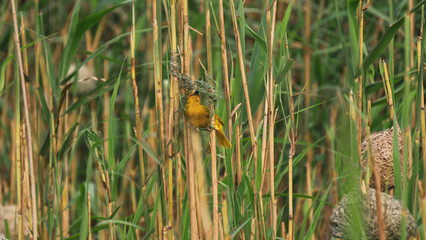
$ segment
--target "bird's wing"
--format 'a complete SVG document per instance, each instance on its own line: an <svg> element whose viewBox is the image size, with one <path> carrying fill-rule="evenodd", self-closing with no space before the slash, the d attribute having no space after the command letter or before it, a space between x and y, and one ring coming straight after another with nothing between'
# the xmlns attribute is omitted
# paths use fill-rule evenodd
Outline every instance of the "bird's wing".
<svg viewBox="0 0 426 240"><path fill-rule="evenodd" d="M222 119L221 119L219 115L215 114L215 119L218 120L221 125L224 125L224 123Z"/></svg>

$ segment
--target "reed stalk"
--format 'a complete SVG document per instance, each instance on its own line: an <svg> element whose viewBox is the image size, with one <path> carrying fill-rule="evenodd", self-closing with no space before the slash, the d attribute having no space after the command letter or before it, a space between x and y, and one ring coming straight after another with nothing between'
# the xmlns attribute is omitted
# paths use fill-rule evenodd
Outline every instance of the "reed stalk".
<svg viewBox="0 0 426 240"><path fill-rule="evenodd" d="M201 210L200 212L201 207L200 194L200 190L199 175L197 174L195 178L194 186L196 203L196 207L197 225L198 229L197 230L200 237L205 235L205 234L202 227L203 225L201 217ZM199 166L196 166L196 172L198 172L199 168Z"/></svg>
<svg viewBox="0 0 426 240"><path fill-rule="evenodd" d="M27 94L25 84L23 64L22 60L20 43L19 39L18 26L15 3L13 0L11 0L12 11L14 32L14 37L17 55L18 60L19 72L20 84L21 82L22 96L24 105L24 109L23 109L25 117L26 129L27 133L28 153L29 168L30 172L31 196L32 203L31 206L32 224L33 238L36 239L38 238L37 223L38 223L37 216L36 191L35 184L33 160L32 145L32 138L30 121L29 116L29 112Z"/></svg>
<svg viewBox="0 0 426 240"><path fill-rule="evenodd" d="M163 239L163 228L162 211L162 203L158 204L158 208L156 212L156 227L158 239ZM161 195L160 191L158 189L158 185L159 184L155 183L155 190L156 194L155 199L158 199ZM162 199L158 200L156 201L162 201L160 200ZM155 5L154 3L153 5Z"/></svg>
<svg viewBox="0 0 426 240"><path fill-rule="evenodd" d="M91 222L91 199L90 190L88 190L87 198L88 218L88 231L89 235L88 236L88 240L92 240Z"/></svg>
<svg viewBox="0 0 426 240"><path fill-rule="evenodd" d="M179 103L178 99L179 95L178 90L178 80L177 75L179 72L177 61L178 59L177 44L176 33L176 0L170 0L170 24L171 58L170 67L171 77L170 92L169 123L169 137L170 145L168 150L169 154L169 184L173 183L173 169L170 165L172 165L172 158L173 154L174 142L173 137L179 138L179 118L174 116L174 112L179 109ZM181 211L180 188L181 183L180 174L181 169L178 167L176 167L176 183L177 181L176 190L176 197L178 202L176 211L177 215L176 220L176 225L174 231L179 238L179 231ZM172 227L173 221L173 205L170 204L173 204L173 189L172 185L170 185L169 188L169 208L169 222ZM175 158L178 166L180 166L180 162L179 153L177 153ZM176 144L176 148L179 148L179 144ZM173 135L174 131L177 134ZM176 128L173 127L176 125Z"/></svg>
<svg viewBox="0 0 426 240"><path fill-rule="evenodd" d="M110 107L109 109L110 103L110 93L105 91L103 100L104 104L103 113L102 111L103 124L102 129L103 133L102 133L105 139L109 139L108 124L108 120L110 117ZM104 60L103 65L103 75L105 79L109 79L109 62L108 60ZM109 148L108 147L108 141L104 141L104 152L108 153ZM105 159L108 163L108 154L105 154Z"/></svg>
<svg viewBox="0 0 426 240"><path fill-rule="evenodd" d="M234 3L234 0L229 0L232 17L233 27L238 53L239 66L241 71L241 75L243 87L246 106L247 111L251 142L253 158L254 162L257 162L257 142L254 128L250 102L247 80L245 71L244 60L239 32L238 28L237 19ZM220 17L223 17L223 7L222 0L219 0L219 12ZM221 38L224 38L224 34L221 34ZM222 47L222 56L224 51ZM221 22L221 30L222 28L222 19ZM224 64L227 62L225 60Z"/></svg>
<svg viewBox="0 0 426 240"><path fill-rule="evenodd" d="M284 239L286 238L286 232L285 223L283 220L281 223L281 238Z"/></svg>
<svg viewBox="0 0 426 240"><path fill-rule="evenodd" d="M358 114L356 119L357 129L357 138L358 150L357 157L361 156L361 150L362 128L362 123L361 119L362 109L362 105L363 83L363 74L359 74L361 75L355 80L355 83L358 83L358 96L357 100ZM358 9L360 16L359 15L360 20L359 27L359 66L360 70L363 63L363 40L364 18L364 10L362 5L364 0L360 0ZM361 162L361 158L359 158L360 164Z"/></svg>
<svg viewBox="0 0 426 240"><path fill-rule="evenodd" d="M145 172L143 154L143 150L141 142L142 142L142 128L140 116L140 110L138 96L138 90L136 82L135 55L135 17L134 4L134 0L132 2L132 31L130 35L131 37L131 77L133 93L135 105L136 134L138 142L139 149L138 153L140 166L142 186L143 196L145 192Z"/></svg>
<svg viewBox="0 0 426 240"><path fill-rule="evenodd" d="M384 60L382 60L384 72L384 77L383 79L385 92L388 104L390 111L390 119L393 120L394 118L394 112L393 101L393 97L389 76L389 74L386 63Z"/></svg>
<svg viewBox="0 0 426 240"><path fill-rule="evenodd" d="M211 231L212 231L212 240L218 240L219 235L218 234L218 223L219 219L218 212L218 188L217 169L216 146L216 131L210 131L211 160L212 176L212 195L213 206L212 219L213 219ZM210 20L210 13L209 0L204 0L205 17L206 27L206 43L207 63L207 67L206 78L209 82L211 86L215 86L214 78L213 74L212 57L211 27ZM213 101L210 104L210 112L212 116L210 125L215 127L215 107ZM210 93L213 93L213 89L211 89ZM229 101L230 100L226 96L226 100ZM229 107L229 102L227 102L227 107ZM229 120L232 116L228 116Z"/></svg>
<svg viewBox="0 0 426 240"><path fill-rule="evenodd" d="M306 0L304 7L304 31L305 35L304 52L304 85L304 90L306 93L304 96L304 107L307 108L310 106L310 94L311 88L310 84L311 72L311 45L311 11L310 0ZM312 148L308 150L306 157L306 180L307 194L312 197L312 168L313 152ZM312 143L311 137L311 133L308 128L305 134L305 139L308 145ZM313 222L313 211L309 211L309 221L311 225ZM309 114L305 114L306 118L304 122L309 123ZM312 199L307 199L308 203L311 208L312 205ZM311 238L312 240L316 240L315 234L313 234Z"/></svg>
<svg viewBox="0 0 426 240"><path fill-rule="evenodd" d="M378 190L381 189L381 184L380 175L377 168L376 169L375 161L372 154L370 137L371 117L371 100L368 100L367 112L368 124L367 123L366 139L368 139L367 148L367 159L369 166L372 170L375 182L376 195L377 215L379 238L380 240L384 240L386 239L385 230L385 221L382 210L381 191Z"/></svg>
<svg viewBox="0 0 426 240"><path fill-rule="evenodd" d="M264 181L265 181L264 177L266 172L266 168L267 150L268 143L267 139L268 133L268 129L267 127L269 123L268 118L272 117L269 115L268 106L270 104L264 104L263 120L262 135L261 157L261 164L260 168L262 169L262 173L260 177L260 187L257 193L259 197L259 201L260 213L261 216L264 216L263 205L264 207L263 200L263 196L262 198L263 193ZM266 231L266 229L262 226L265 226L265 220L264 218L260 218L261 226L260 230L263 230L263 235L265 235ZM270 79L268 79L267 82L267 96L269 96L270 95L269 90L269 83ZM271 212L271 218L270 220L272 224L272 222L273 215ZM272 190L271 188L271 192L272 194ZM268 100L269 102L269 97Z"/></svg>
<svg viewBox="0 0 426 240"><path fill-rule="evenodd" d="M132 30L130 35L131 51L130 50L131 56L131 78L133 94L135 107L135 114L136 132L135 134L137 138L138 144L138 157L139 161L141 178L142 190L142 200L144 205L147 203L145 193L146 193L145 172L145 167L143 155L142 138L142 124L140 116L140 111L138 95L138 88L136 82L136 77L135 42L135 19L134 0L132 2Z"/></svg>
<svg viewBox="0 0 426 240"><path fill-rule="evenodd" d="M421 92L420 97L420 113L421 133L422 153L423 156L426 156L426 130L425 117L426 111L425 112L424 94L424 85L423 81L420 81L421 84L420 87ZM418 56L418 60L420 60L421 48L421 40L419 37L417 42ZM423 169L426 169L426 157L423 157ZM426 171L424 171L423 176L424 181L426 178ZM420 71L420 61L418 61L419 65L418 66L418 71Z"/></svg>
<svg viewBox="0 0 426 240"><path fill-rule="evenodd" d="M167 150L168 160L168 226L172 228L168 232L168 240L173 240L173 232L179 233L179 210L177 210L178 215L176 219L176 228L173 227L174 220L173 199L173 159L174 155L173 151L174 145L174 124L179 125L177 121L175 121L174 116L175 108L177 101L178 96L177 89L177 75L178 71L176 68L177 51L176 28L176 0L170 0L170 15L169 22L170 26L169 31L169 35L171 50L170 73L169 109L168 128L168 137L167 141L169 145ZM176 195L178 198L179 184L178 182L176 189ZM180 181L176 177L176 182Z"/></svg>
<svg viewBox="0 0 426 240"><path fill-rule="evenodd" d="M195 193L195 172L194 163L192 139L196 134L195 129L186 122L187 129L189 130L187 136L188 151L187 160L186 165L187 163L187 185L188 193L190 218L191 234L191 240L199 239L196 212L197 212L196 205L195 200L196 202Z"/></svg>
<svg viewBox="0 0 426 240"><path fill-rule="evenodd" d="M16 200L18 208L17 221L18 219L18 239L21 240L23 239L23 217L24 209L22 197L22 188L23 190L22 181L22 169L21 147L22 149L20 133L21 135L21 125L20 123L21 119L20 110L21 112L20 105L20 87L19 78L15 76L15 129L15 169L16 173L15 175L16 179L11 179L16 182Z"/></svg>
<svg viewBox="0 0 426 240"><path fill-rule="evenodd" d="M268 124L269 128L269 168L271 199L271 223L273 231L273 239L276 239L277 231L277 203L275 197L275 188L274 157L275 157L274 150L274 139L275 117L275 96L274 91L275 81L273 63L273 49L274 43L275 23L276 15L277 3L278 2L274 1L271 9L267 10L268 34L268 43L269 47L268 51L269 63L268 86L269 90L267 91L268 103L268 112L269 120ZM271 11L272 9L272 22L271 19ZM265 1L268 3L268 0ZM268 4L265 5L268 6Z"/></svg>
<svg viewBox="0 0 426 240"><path fill-rule="evenodd" d="M193 139L196 139L196 131L184 117L184 123L185 129L187 133L185 138L187 143L187 149L188 149L186 157L187 163L187 185L189 200L190 225L191 227L191 239L195 240L199 238L198 231L196 211L195 184L195 179L194 154ZM189 27L188 18L188 0L182 0L182 18L183 24L182 28L183 32L183 60L183 74L187 76L191 75L190 69L191 55L189 51L190 45Z"/></svg>
<svg viewBox="0 0 426 240"><path fill-rule="evenodd" d="M241 149L240 143L241 137L241 133L238 115L238 112L235 112L235 119L234 121L236 122L235 139L235 146L236 156L237 174L237 185L241 184L243 172L242 171Z"/></svg>
<svg viewBox="0 0 426 240"><path fill-rule="evenodd" d="M21 196L22 196L21 200L22 202L23 216L24 218L26 212L28 212L26 215L28 216L27 222L26 226L30 226L32 222L31 215L32 214L29 214L28 209L31 209L30 198L29 180L28 161L27 153L28 151L26 145L27 147L26 133L25 128L23 123L20 129L21 129L21 164L22 162L21 170L22 182L22 186L21 190L22 190ZM24 232L23 236L26 233Z"/></svg>
<svg viewBox="0 0 426 240"><path fill-rule="evenodd" d="M25 28L26 30L24 18L22 14L21 16L21 22L20 29L22 45L25 46L27 45L26 40L26 35ZM23 50L22 48L23 66L24 72L27 76L28 74L28 59L27 48L24 48Z"/></svg>
<svg viewBox="0 0 426 240"><path fill-rule="evenodd" d="M419 206L422 219L423 222L426 222L426 194L425 190L423 186L423 182L419 180L418 182L419 196ZM423 225L423 230L426 231L426 225Z"/></svg>
<svg viewBox="0 0 426 240"><path fill-rule="evenodd" d="M254 217L253 219L252 217L251 228L250 240L254 240L255 238L255 234L256 230L255 229L256 225L256 221Z"/></svg>
<svg viewBox="0 0 426 240"><path fill-rule="evenodd" d="M158 19L161 19L161 16L157 16L157 0L153 0L152 8L153 18L152 16L153 36L153 46L154 58L153 56L154 64L154 70L155 92L155 100L157 113L156 114L158 122L157 125L157 133L159 137L160 146L159 153L161 154L165 148L164 141L164 130L163 107L162 92L163 92L162 88L161 59L161 53L160 49L161 43L161 39L159 39L158 23ZM161 163L162 176L164 179L165 173L165 162L164 160L162 165ZM158 4L159 8L162 5Z"/></svg>
<svg viewBox="0 0 426 240"><path fill-rule="evenodd" d="M289 183L288 187L289 189L289 211L288 232L288 239L293 240L294 238L293 220L294 215L293 210L293 158L295 154L297 141L297 130L294 117L295 113L294 109L293 90L291 72L287 73L287 87L288 91L289 109L290 113L289 116L290 118L288 126L290 128L289 137L289 142L290 146L288 167ZM289 48L288 44L287 35L285 35L286 51L287 57L290 58L289 52Z"/></svg>
<svg viewBox="0 0 426 240"><path fill-rule="evenodd" d="M229 233L228 216L228 212L227 201L225 198L222 202L222 216L223 226L224 240L229 240L230 238Z"/></svg>
<svg viewBox="0 0 426 240"><path fill-rule="evenodd" d="M232 131L231 106L231 96L229 82L228 66L227 63L228 61L227 56L226 39L225 28L224 13L223 4L223 0L219 0L218 2L219 12L219 32L218 30L220 40L221 48L222 70L222 74L224 90L225 99L227 115L228 124L228 129L229 139L233 138L232 137Z"/></svg>

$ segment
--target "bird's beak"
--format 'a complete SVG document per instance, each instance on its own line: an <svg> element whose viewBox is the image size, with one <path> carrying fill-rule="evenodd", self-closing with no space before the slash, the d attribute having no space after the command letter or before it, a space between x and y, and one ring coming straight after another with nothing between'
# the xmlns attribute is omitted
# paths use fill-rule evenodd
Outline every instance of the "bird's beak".
<svg viewBox="0 0 426 240"><path fill-rule="evenodd" d="M193 92L190 96L194 96L199 94L198 90L197 90Z"/></svg>

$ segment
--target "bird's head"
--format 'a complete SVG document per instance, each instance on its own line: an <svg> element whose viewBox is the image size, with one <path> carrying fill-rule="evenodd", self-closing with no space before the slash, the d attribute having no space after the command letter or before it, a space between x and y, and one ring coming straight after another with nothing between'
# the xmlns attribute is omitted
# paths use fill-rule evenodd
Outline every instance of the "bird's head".
<svg viewBox="0 0 426 240"><path fill-rule="evenodd" d="M187 101L192 102L198 102L199 104L200 100L199 94L198 90L195 90L194 92L190 94Z"/></svg>

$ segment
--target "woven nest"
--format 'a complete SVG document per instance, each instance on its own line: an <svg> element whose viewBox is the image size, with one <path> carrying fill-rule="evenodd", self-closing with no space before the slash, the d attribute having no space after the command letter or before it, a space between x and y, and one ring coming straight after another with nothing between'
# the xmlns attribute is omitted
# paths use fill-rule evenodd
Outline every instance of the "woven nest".
<svg viewBox="0 0 426 240"><path fill-rule="evenodd" d="M393 162L393 128L383 131L377 132L370 135L372 159L374 159L376 167L380 175L381 191L389 190L395 187L394 173ZM362 143L362 148L361 152L362 160L362 164L363 176L365 176L366 169L367 163L367 146L368 142L366 138ZM398 138L401 169L403 169L403 146L401 132L400 128L398 126ZM411 164L407 164L407 169L408 179L411 178L412 173ZM373 175L370 180L370 187L375 189L375 180ZM402 179L402 173L401 176Z"/></svg>
<svg viewBox="0 0 426 240"><path fill-rule="evenodd" d="M330 226L332 231L333 237L344 239L358 239L365 238L369 240L374 240L379 239L378 223L377 218L376 191L375 189L368 189L367 193L363 194L359 192L355 192L348 194L342 198L338 205L334 208L330 218ZM411 237L416 236L416 225L414 219L407 210L404 210L399 201L384 193L381 193L381 199L383 212L383 216L385 223L385 231L386 239L398 240L401 239L401 226L402 216L405 216L406 236ZM360 231L353 226L358 226L362 227L363 232ZM358 215L354 214L356 210L360 211ZM354 207L358 204L358 208Z"/></svg>

